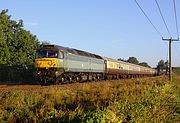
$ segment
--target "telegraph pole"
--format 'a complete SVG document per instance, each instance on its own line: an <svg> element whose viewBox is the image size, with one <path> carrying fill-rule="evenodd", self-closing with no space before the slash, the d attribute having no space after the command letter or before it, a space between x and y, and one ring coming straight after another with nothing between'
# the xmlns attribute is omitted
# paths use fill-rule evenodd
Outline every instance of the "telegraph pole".
<svg viewBox="0 0 180 123"><path fill-rule="evenodd" d="M169 80L172 81L172 51L171 46L173 41L179 41L179 37L178 39L172 39L172 37L168 39L164 39L162 36L162 40L169 41Z"/></svg>

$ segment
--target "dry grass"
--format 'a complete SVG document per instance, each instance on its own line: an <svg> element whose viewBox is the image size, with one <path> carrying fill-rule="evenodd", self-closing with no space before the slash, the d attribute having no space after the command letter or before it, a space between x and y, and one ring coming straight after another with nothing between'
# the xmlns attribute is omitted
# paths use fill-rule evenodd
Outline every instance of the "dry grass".
<svg viewBox="0 0 180 123"><path fill-rule="evenodd" d="M175 102L177 102L175 88L174 84L170 83L164 75L160 77L149 78L135 79L130 79L107 81L96 82L86 83L77 83L65 85L53 86L46 86L42 87L38 86L27 88L12 86L8 89L0 89L1 96L0 97L0 122L67 122L89 122L87 123L96 122L139 122L172 122L177 121L180 115L177 111L179 104ZM178 74L174 80L178 81Z"/></svg>

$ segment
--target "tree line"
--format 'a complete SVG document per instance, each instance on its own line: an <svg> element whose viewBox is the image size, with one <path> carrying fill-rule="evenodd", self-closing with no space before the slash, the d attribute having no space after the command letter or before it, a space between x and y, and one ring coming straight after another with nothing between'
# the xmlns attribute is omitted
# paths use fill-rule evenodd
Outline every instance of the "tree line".
<svg viewBox="0 0 180 123"><path fill-rule="evenodd" d="M135 57L130 57L126 60L120 58L117 60L127 62L139 65L146 67L149 67L150 69L150 67L147 62L139 62L137 58Z"/></svg>
<svg viewBox="0 0 180 123"><path fill-rule="evenodd" d="M147 64L149 63L145 62L139 62L137 58L135 57L130 57L126 60L120 58L117 60L127 62L139 65L146 67L152 68ZM165 62L164 60L160 60L158 63L156 68L159 69L163 70L161 69L167 69L168 67L168 61Z"/></svg>

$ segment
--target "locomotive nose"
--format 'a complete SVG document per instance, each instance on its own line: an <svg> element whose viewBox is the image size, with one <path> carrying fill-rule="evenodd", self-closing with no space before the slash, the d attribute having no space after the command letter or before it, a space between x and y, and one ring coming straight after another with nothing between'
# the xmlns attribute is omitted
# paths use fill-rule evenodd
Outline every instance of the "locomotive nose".
<svg viewBox="0 0 180 123"><path fill-rule="evenodd" d="M57 62L55 58L44 58L42 59L37 59L35 60L35 64L36 66L34 67L39 68L46 68L57 67Z"/></svg>

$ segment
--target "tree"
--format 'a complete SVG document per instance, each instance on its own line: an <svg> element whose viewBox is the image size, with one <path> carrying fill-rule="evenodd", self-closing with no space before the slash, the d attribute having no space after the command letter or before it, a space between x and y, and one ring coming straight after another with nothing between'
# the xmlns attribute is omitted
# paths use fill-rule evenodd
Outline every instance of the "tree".
<svg viewBox="0 0 180 123"><path fill-rule="evenodd" d="M41 41L40 47L43 47L43 45L50 45L50 42L48 41Z"/></svg>
<svg viewBox="0 0 180 123"><path fill-rule="evenodd" d="M167 71L168 67L168 61L164 62L164 60L160 60L158 63L157 68L160 70L166 69Z"/></svg>
<svg viewBox="0 0 180 123"><path fill-rule="evenodd" d="M159 74L165 73L164 72L165 70L167 75L168 70L168 61L164 62L164 60L160 60L158 63L157 68Z"/></svg>
<svg viewBox="0 0 180 123"><path fill-rule="evenodd" d="M163 67L164 69L166 65L165 64L164 60L160 60L158 63L157 68L163 69Z"/></svg>
<svg viewBox="0 0 180 123"><path fill-rule="evenodd" d="M7 24L8 26L8 21L7 21L10 17L6 15L7 11L8 10L3 10L0 14L0 64L6 64L10 59L10 54L8 46L6 40L7 42L7 37L6 35L8 27Z"/></svg>
<svg viewBox="0 0 180 123"><path fill-rule="evenodd" d="M164 63L166 68L168 68L169 63L168 60Z"/></svg>
<svg viewBox="0 0 180 123"><path fill-rule="evenodd" d="M0 64L5 64L10 66L23 65L31 65L34 63L33 60L35 56L36 49L40 46L39 42L35 35L31 34L30 32L23 29L23 21L21 20L18 22L15 21L10 19L12 17L8 15L7 14L8 10L2 10L2 12L0 14Z"/></svg>
<svg viewBox="0 0 180 123"><path fill-rule="evenodd" d="M128 58L127 62L135 64L139 64L139 60L138 62L137 58L133 57L129 57L129 60Z"/></svg>
<svg viewBox="0 0 180 123"><path fill-rule="evenodd" d="M126 60L119 58L120 59L116 59L119 61L128 62Z"/></svg>
<svg viewBox="0 0 180 123"><path fill-rule="evenodd" d="M138 64L145 67L149 67L149 68L151 67L147 64L149 63L143 62Z"/></svg>

